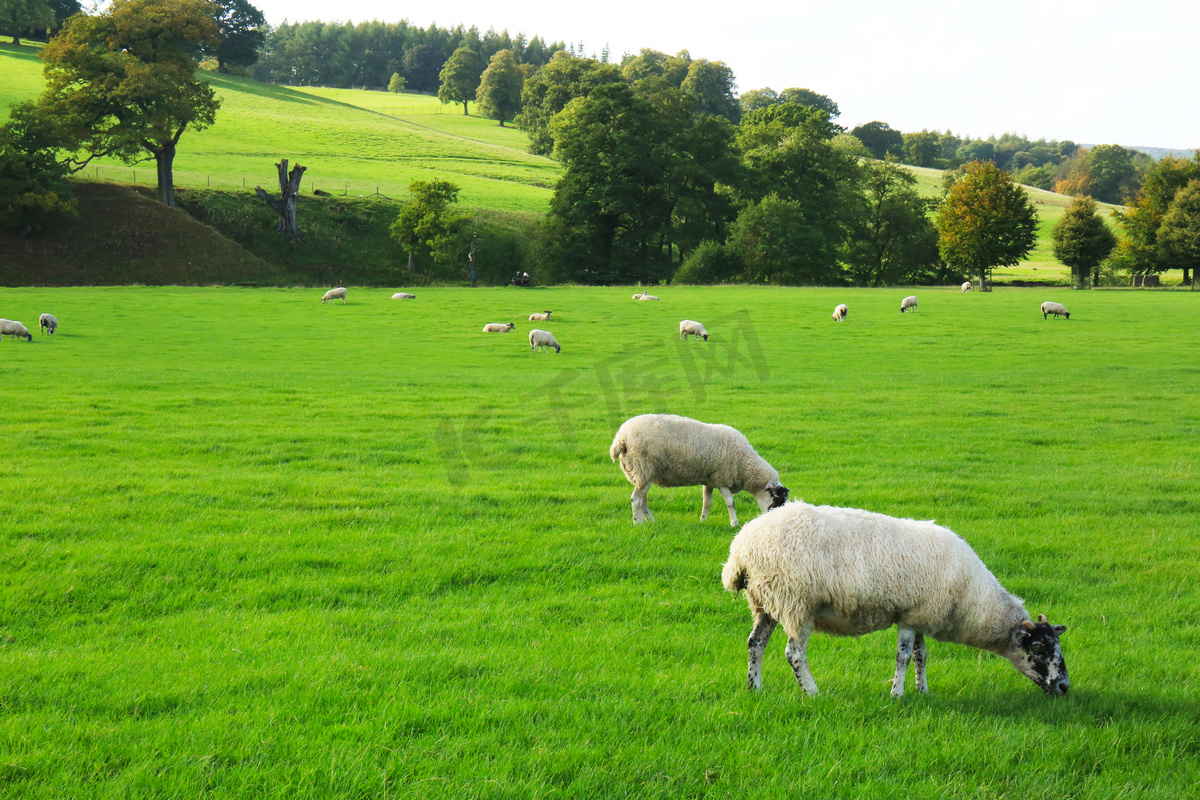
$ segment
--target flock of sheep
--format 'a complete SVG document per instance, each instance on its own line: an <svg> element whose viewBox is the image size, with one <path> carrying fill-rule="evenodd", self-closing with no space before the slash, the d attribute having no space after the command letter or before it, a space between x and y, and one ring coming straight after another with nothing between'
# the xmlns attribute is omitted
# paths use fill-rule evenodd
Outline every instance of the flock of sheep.
<svg viewBox="0 0 1200 800"><path fill-rule="evenodd" d="M32 342L32 335L23 323L15 320L0 319L0 341L7 334L14 339L25 338L28 342ZM47 313L42 313L39 319L39 329L42 334L48 333L54 334L58 325L58 321L54 315Z"/></svg>
<svg viewBox="0 0 1200 800"><path fill-rule="evenodd" d="M1070 314L1061 303L1047 301L1040 304L1044 319L1053 314L1056 318L1061 315L1069 319ZM900 309L901 313L919 310L917 296L907 296L901 302ZM833 311L832 317L833 321L844 321L848 314L848 308L846 304L839 304ZM969 282L963 282L962 287L963 294L971 291L973 285ZM635 294L635 299L639 298Z"/></svg>

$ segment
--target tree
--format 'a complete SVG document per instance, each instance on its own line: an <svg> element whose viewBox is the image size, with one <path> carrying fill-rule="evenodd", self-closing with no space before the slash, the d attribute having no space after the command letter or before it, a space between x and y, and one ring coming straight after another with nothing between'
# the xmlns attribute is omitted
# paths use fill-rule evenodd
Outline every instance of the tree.
<svg viewBox="0 0 1200 800"><path fill-rule="evenodd" d="M208 82L196 79L193 54L200 47L216 47L217 29L210 5L202 0L116 0L101 14L94 16L76 15L42 51L47 88L37 103L42 112L60 120L76 151L85 151L87 157L71 159L72 168L81 169L94 157L111 156L130 164L154 158L157 169L159 201L174 207L173 162L179 140L189 127L198 131L212 124L220 104Z"/></svg>
<svg viewBox="0 0 1200 800"><path fill-rule="evenodd" d="M963 176L954 184L940 206L936 225L939 233L939 249L943 259L950 267L968 275L978 275L980 291L986 291L988 273L996 266L1014 266L1029 254L1036 242L1037 214L1025 190L1012 182L1008 174L987 161L975 161L965 166Z"/></svg>
<svg viewBox="0 0 1200 800"><path fill-rule="evenodd" d="M1089 272L1093 277L1093 286L1098 277L1097 268L1109 255L1115 247L1116 237L1098 214L1096 201L1088 197L1076 197L1052 231L1054 256L1061 262L1071 268L1075 286L1079 288L1087 288Z"/></svg>
<svg viewBox="0 0 1200 800"><path fill-rule="evenodd" d="M837 103L827 96L813 91L809 89L792 87L786 89L779 93L779 102L811 107L826 112L830 119L835 119L841 114Z"/></svg>
<svg viewBox="0 0 1200 800"><path fill-rule="evenodd" d="M446 263L452 260L454 252L460 242L460 233L469 218L454 212L451 207L457 200L459 188L455 183L437 179L430 181L413 181L409 186L412 197L411 203L403 208L389 230L392 239L405 248L408 254L408 270L415 273L418 259L431 259L436 263Z"/></svg>
<svg viewBox="0 0 1200 800"><path fill-rule="evenodd" d="M674 56L670 56L662 52L643 48L638 55L625 60L619 73L627 82L634 83L649 78L662 78L675 88L680 88L687 76L692 62L690 55L685 49Z"/></svg>
<svg viewBox="0 0 1200 800"><path fill-rule="evenodd" d="M916 188L917 180L910 170L903 168L893 159L881 162L873 161L864 165L864 189L865 211L862 221L851 243L847 259L850 276L855 284L872 287L912 283L924 283L938 265L937 231L927 217L931 201L924 199Z"/></svg>
<svg viewBox="0 0 1200 800"><path fill-rule="evenodd" d="M1164 260L1170 265L1183 269L1183 284L1191 283L1195 288L1195 274L1189 279L1189 270L1200 268L1200 179L1194 179L1184 188L1177 192L1162 222L1158 237Z"/></svg>
<svg viewBox="0 0 1200 800"><path fill-rule="evenodd" d="M13 44L17 46L21 45L20 36L25 31L49 29L55 22L54 12L45 0L0 0L0 22L13 38Z"/></svg>
<svg viewBox="0 0 1200 800"><path fill-rule="evenodd" d="M548 156L553 152L555 143L550 131L550 120L574 98L586 96L597 87L605 84L622 82L621 71L613 64L602 64L596 60L576 57L565 51L554 52L549 62L524 84L522 92L522 111L515 121L518 127L529 135L531 153Z"/></svg>
<svg viewBox="0 0 1200 800"><path fill-rule="evenodd" d="M772 194L743 209L731 227L728 246L744 266L742 278L750 282L761 283L835 285L841 281L835 253L830 252L830 242L821 235L821 229L810 217L814 213L799 202Z"/></svg>
<svg viewBox="0 0 1200 800"><path fill-rule="evenodd" d="M1056 189L1059 193L1090 196L1102 202L1119 204L1136 192L1139 181L1138 172L1134 162L1135 152L1115 144L1096 146L1087 150L1081 150L1072 160L1067 177L1057 182Z"/></svg>
<svg viewBox="0 0 1200 800"><path fill-rule="evenodd" d="M39 113L35 105L26 103L13 106L9 122L0 128L0 227L19 229L22 240L30 233L47 227L62 219L76 215L77 204L71 190L67 167L56 160L57 151L63 144L61 132L53 119Z"/></svg>
<svg viewBox="0 0 1200 800"><path fill-rule="evenodd" d="M395 94L401 93L405 90L406 84L405 78L398 73L393 73L388 85L388 91Z"/></svg>
<svg viewBox="0 0 1200 800"><path fill-rule="evenodd" d="M889 153L898 158L903 156L903 133L891 128L887 123L879 121L873 121L854 128L850 131L852 135L859 138L876 159L883 160Z"/></svg>
<svg viewBox="0 0 1200 800"><path fill-rule="evenodd" d="M444 60L442 52L437 46L427 43L423 43L405 50L402 60L402 72L412 90L419 92L435 91L438 87L438 76Z"/></svg>
<svg viewBox="0 0 1200 800"><path fill-rule="evenodd" d="M915 166L924 167L935 167L939 156L939 136L937 132L923 131L903 135L903 159L905 163Z"/></svg>
<svg viewBox="0 0 1200 800"><path fill-rule="evenodd" d="M1191 160L1168 156L1158 161L1148 170L1137 193L1129 203L1126 211L1118 211L1115 215L1122 232L1113 261L1122 269L1131 274L1161 272L1169 267L1159 246L1158 236L1164 218L1177 193L1195 179L1200 178L1200 151Z"/></svg>
<svg viewBox="0 0 1200 800"><path fill-rule="evenodd" d="M476 99L476 93L480 85L482 66L479 55L468 47L460 47L454 51L443 67L439 76L441 83L438 93L438 98L443 104L463 103L464 115L468 115L468 102Z"/></svg>
<svg viewBox="0 0 1200 800"><path fill-rule="evenodd" d="M501 50L491 57L487 69L483 72L477 93L479 111L488 117L497 120L502 128L506 119L511 118L521 111L521 105L524 77L511 50Z"/></svg>
<svg viewBox="0 0 1200 800"><path fill-rule="evenodd" d="M692 62L680 87L684 93L693 99L697 113L723 117L735 124L741 119L741 109L736 96L736 84L733 71L723 62L714 62L702 59Z"/></svg>
<svg viewBox="0 0 1200 800"><path fill-rule="evenodd" d="M216 10L215 18L218 32L218 43L211 52L217 59L219 73L229 73L229 67L250 67L257 61L259 49L263 45L266 35L264 14L247 0L212 0Z"/></svg>

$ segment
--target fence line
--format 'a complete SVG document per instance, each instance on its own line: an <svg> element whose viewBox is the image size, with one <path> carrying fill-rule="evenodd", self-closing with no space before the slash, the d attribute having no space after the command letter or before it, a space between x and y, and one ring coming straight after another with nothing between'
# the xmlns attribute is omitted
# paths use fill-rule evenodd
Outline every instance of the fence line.
<svg viewBox="0 0 1200 800"><path fill-rule="evenodd" d="M302 194L312 196L318 189L332 196L378 197L389 200L408 196L408 187L397 184L362 184L357 182L333 179L322 180L315 178L304 178L300 188ZM253 190L258 185L271 192L277 191L277 175L268 175L252 180L242 176L230 179L201 172L175 170L173 174L175 188L205 188ZM157 186L157 171L152 167L133 167L109 165L91 165L75 176L79 178L135 185Z"/></svg>

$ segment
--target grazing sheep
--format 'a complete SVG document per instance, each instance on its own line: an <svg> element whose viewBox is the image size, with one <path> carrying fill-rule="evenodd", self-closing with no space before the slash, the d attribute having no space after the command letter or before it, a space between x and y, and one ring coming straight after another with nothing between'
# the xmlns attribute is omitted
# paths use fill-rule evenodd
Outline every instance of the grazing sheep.
<svg viewBox="0 0 1200 800"><path fill-rule="evenodd" d="M643 294L639 293L635 293L637 294L632 295L632 299L635 300L640 300Z"/></svg>
<svg viewBox="0 0 1200 800"><path fill-rule="evenodd" d="M544 346L547 352L552 347L556 353L561 351L560 346L554 337L550 332L539 329L533 329L529 332L528 337L532 352L536 353L540 348Z"/></svg>
<svg viewBox="0 0 1200 800"><path fill-rule="evenodd" d="M622 471L635 488L631 497L634 523L655 519L648 508L647 495L651 484L667 487L703 485L701 521L706 520L712 503L713 488L717 488L727 507L731 526L738 525L733 496L743 490L753 495L764 513L785 503L789 491L780 484L778 472L757 453L743 434L728 425L706 423L677 415L648 414L632 417L620 426L609 449L612 461L620 460Z"/></svg>
<svg viewBox="0 0 1200 800"><path fill-rule="evenodd" d="M722 570L722 583L729 592L745 591L754 622L749 641L748 687L760 689L762 654L778 622L789 635L785 655L801 687L810 695L819 693L807 662L807 642L812 631L856 636L898 625L898 648L891 695L901 697L909 660L914 657L917 691L928 692L925 673L926 651L924 636L980 648L1001 655L1048 694L1067 694L1069 682L1059 640L1066 626L1050 625L1043 614L1033 624L1020 599L1007 592L962 538L931 521L900 519L865 511L795 502L745 525L731 543L729 558Z"/></svg>
<svg viewBox="0 0 1200 800"><path fill-rule="evenodd" d="M918 302L916 296L908 296L902 300L900 308L901 313L904 313L909 310L916 311L918 310Z"/></svg>
<svg viewBox="0 0 1200 800"><path fill-rule="evenodd" d="M1045 319L1052 313L1056 318L1061 315L1066 317L1069 321L1070 315L1062 304L1055 302L1045 302L1041 304L1041 310Z"/></svg>
<svg viewBox="0 0 1200 800"><path fill-rule="evenodd" d="M392 295L391 299L396 300L410 300L415 299L415 295L410 293L399 292Z"/></svg>
<svg viewBox="0 0 1200 800"><path fill-rule="evenodd" d="M973 287L970 281L967 281L962 284L961 290L962 288L962 293L967 293L972 291Z"/></svg>
<svg viewBox="0 0 1200 800"><path fill-rule="evenodd" d="M30 342L32 341L32 336L28 330L21 322L13 320L0 319L0 340L2 340L4 335L11 335L14 339L24 337Z"/></svg>
<svg viewBox="0 0 1200 800"><path fill-rule="evenodd" d="M680 338L687 340L689 335L693 335L698 339L702 337L706 342L708 339L708 334L703 324L699 322L691 320L682 320L679 324L679 328Z"/></svg>
<svg viewBox="0 0 1200 800"><path fill-rule="evenodd" d="M47 313L40 314L39 323L40 332L54 334L58 325L58 321L54 315Z"/></svg>
<svg viewBox="0 0 1200 800"><path fill-rule="evenodd" d="M542 313L533 313L528 316L529 321L550 321L552 312L548 310Z"/></svg>
<svg viewBox="0 0 1200 800"><path fill-rule="evenodd" d="M658 301L659 297L653 295L647 294L641 294L635 298L642 301Z"/></svg>
<svg viewBox="0 0 1200 800"><path fill-rule="evenodd" d="M848 313L848 308L846 304L840 304L833 310L832 319L835 321L843 321L846 317Z"/></svg>
<svg viewBox="0 0 1200 800"><path fill-rule="evenodd" d="M515 328L515 324L511 323L488 323L483 327L482 332L509 332Z"/></svg>
<svg viewBox="0 0 1200 800"><path fill-rule="evenodd" d="M339 287L327 291L323 296L321 301L323 305L327 300L331 303L338 298L342 299L344 304L346 303L347 289L344 287Z"/></svg>

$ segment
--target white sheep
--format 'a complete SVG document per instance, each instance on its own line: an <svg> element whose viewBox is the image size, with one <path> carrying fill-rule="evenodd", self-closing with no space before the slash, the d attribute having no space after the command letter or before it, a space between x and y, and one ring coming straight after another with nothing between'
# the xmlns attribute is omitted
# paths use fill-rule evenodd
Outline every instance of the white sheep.
<svg viewBox="0 0 1200 800"><path fill-rule="evenodd" d="M634 297L640 301L658 301L659 297L653 295L647 294L643 294Z"/></svg>
<svg viewBox="0 0 1200 800"><path fill-rule="evenodd" d="M415 299L415 295L410 293L399 292L392 295L391 299L396 300L410 300Z"/></svg>
<svg viewBox="0 0 1200 800"><path fill-rule="evenodd" d="M14 339L24 337L30 342L32 341L32 336L28 330L21 322L13 320L0 319L0 340L2 340L4 335L11 335Z"/></svg>
<svg viewBox="0 0 1200 800"><path fill-rule="evenodd" d="M832 319L835 321L843 321L846 317L848 313L848 308L846 304L840 304L833 310Z"/></svg>
<svg viewBox="0 0 1200 800"><path fill-rule="evenodd" d="M925 673L926 651L924 636L980 648L1003 656L1048 694L1067 694L1069 682L1059 640L1066 626L1048 624L1043 614L1033 624L1020 599L1007 592L962 538L931 521L900 519L866 511L794 502L746 524L731 543L729 558L722 570L722 583L729 592L745 591L754 622L749 639L748 687L760 689L762 656L773 630L780 622L789 636L785 655L801 687L810 695L819 693L807 662L807 642L812 631L856 636L898 625L898 649L891 694L902 697L909 659L914 658L917 691L928 692Z"/></svg>
<svg viewBox="0 0 1200 800"><path fill-rule="evenodd" d="M689 335L693 335L698 339L702 337L706 342L708 339L708 334L703 324L693 320L682 320L679 324L679 330L680 338L687 340Z"/></svg>
<svg viewBox="0 0 1200 800"><path fill-rule="evenodd" d="M539 329L533 329L529 332L528 337L532 352L536 353L540 348L544 346L547 352L552 347L556 353L561 352L561 347L554 337L550 332Z"/></svg>
<svg viewBox="0 0 1200 800"><path fill-rule="evenodd" d="M640 300L642 296L642 293L635 293L632 297L633 300Z"/></svg>
<svg viewBox="0 0 1200 800"><path fill-rule="evenodd" d="M1041 304L1041 310L1045 319L1052 313L1056 318L1061 315L1066 317L1069 321L1070 314L1061 303L1054 302L1045 302Z"/></svg>
<svg viewBox="0 0 1200 800"><path fill-rule="evenodd" d="M529 321L550 321L552 312L548 310L542 313L533 313L528 316Z"/></svg>
<svg viewBox="0 0 1200 800"><path fill-rule="evenodd" d="M901 313L904 313L909 310L918 311L918 302L916 296L908 296L902 300L900 308Z"/></svg>
<svg viewBox="0 0 1200 800"><path fill-rule="evenodd" d="M963 294L972 291L973 287L971 281L967 281L962 284L961 290Z"/></svg>
<svg viewBox="0 0 1200 800"><path fill-rule="evenodd" d="M58 321L54 315L47 313L40 314L39 323L40 332L54 334L58 325Z"/></svg>
<svg viewBox="0 0 1200 800"><path fill-rule="evenodd" d="M631 497L633 522L655 519L648 508L647 495L651 484L667 487L703 485L701 521L706 520L712 503L713 488L717 488L727 507L731 526L738 525L733 496L744 489L754 496L763 513L786 502L788 490L781 485L777 471L757 453L743 434L728 425L706 423L682 416L659 414L647 414L630 418L620 426L610 448L610 457L615 462L619 457L622 470L634 489Z"/></svg>
<svg viewBox="0 0 1200 800"><path fill-rule="evenodd" d="M482 332L509 332L515 328L515 324L511 323L488 323L483 327Z"/></svg>
<svg viewBox="0 0 1200 800"><path fill-rule="evenodd" d="M338 298L342 299L344 304L346 303L347 289L344 287L339 287L327 291L323 296L321 301L323 305L327 300L331 303Z"/></svg>

